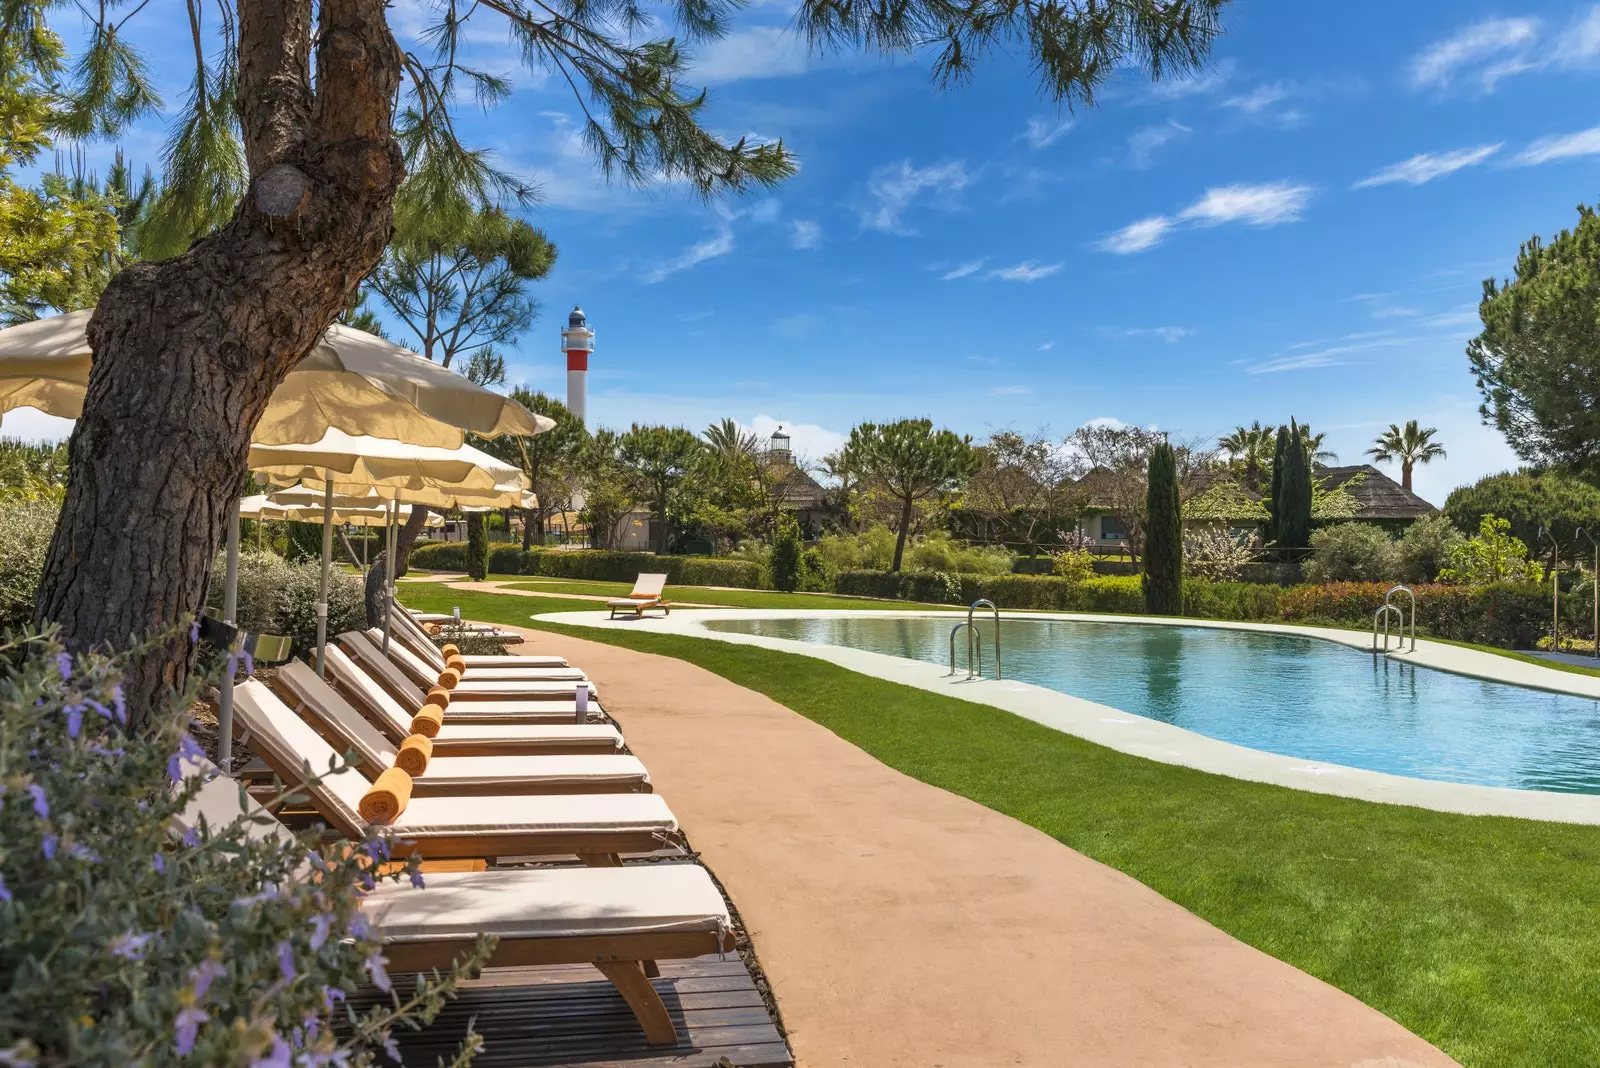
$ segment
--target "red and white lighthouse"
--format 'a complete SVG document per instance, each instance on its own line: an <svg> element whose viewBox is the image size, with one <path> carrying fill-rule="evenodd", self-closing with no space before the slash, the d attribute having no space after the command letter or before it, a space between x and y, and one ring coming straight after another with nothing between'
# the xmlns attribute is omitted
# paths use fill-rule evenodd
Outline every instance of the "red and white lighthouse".
<svg viewBox="0 0 1600 1068"><path fill-rule="evenodd" d="M588 328L586 318L581 308L576 305L570 315L567 328L562 333L563 345L567 362L567 394L566 407L582 422L586 422L586 380L589 358L593 350L594 332Z"/></svg>

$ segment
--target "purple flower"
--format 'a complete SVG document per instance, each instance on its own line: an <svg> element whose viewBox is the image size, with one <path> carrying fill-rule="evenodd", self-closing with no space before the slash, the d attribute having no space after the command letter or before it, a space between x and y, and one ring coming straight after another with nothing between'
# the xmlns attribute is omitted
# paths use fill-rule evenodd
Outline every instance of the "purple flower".
<svg viewBox="0 0 1600 1068"><path fill-rule="evenodd" d="M370 931L370 927L364 915L358 912L353 918L351 924L350 929L352 937L359 939L367 937Z"/></svg>
<svg viewBox="0 0 1600 1068"><path fill-rule="evenodd" d="M383 1048L392 1061L398 1064L403 1063L399 1048L394 1039L390 1036L385 1036L383 1043Z"/></svg>
<svg viewBox="0 0 1600 1068"><path fill-rule="evenodd" d="M140 961L145 957L144 948L153 936L149 934L138 934L129 932L121 935L112 941L110 948L112 954L131 961Z"/></svg>
<svg viewBox="0 0 1600 1068"><path fill-rule="evenodd" d="M50 809L43 787L37 784L28 784L25 789L31 795L33 808L39 819L49 819Z"/></svg>
<svg viewBox="0 0 1600 1068"><path fill-rule="evenodd" d="M252 1062L251 1068L293 1068L292 1055L291 1049L281 1036L274 1035L273 1044L268 1053Z"/></svg>
<svg viewBox="0 0 1600 1068"><path fill-rule="evenodd" d="M367 958L366 965L374 984L382 991L387 992L391 990L392 984L385 968L386 958L379 953L375 952Z"/></svg>
<svg viewBox="0 0 1600 1068"><path fill-rule="evenodd" d="M43 835L42 844L42 849L44 857L48 860L53 860L56 854L59 841L59 837L51 833L47 833Z"/></svg>
<svg viewBox="0 0 1600 1068"><path fill-rule="evenodd" d="M70 738L76 739L81 731L84 705L69 705L65 710L67 718L67 729Z"/></svg>
<svg viewBox="0 0 1600 1068"><path fill-rule="evenodd" d="M326 1012L332 1013L336 1003L343 1002L346 996L342 989L326 985L322 989L322 996Z"/></svg>
<svg viewBox="0 0 1600 1068"><path fill-rule="evenodd" d="M310 941L310 947L313 952L319 951L327 939L333 917L326 915L318 915L313 918L312 925L313 931Z"/></svg>
<svg viewBox="0 0 1600 1068"><path fill-rule="evenodd" d="M175 1023L175 1040L176 1050L179 1056L187 1056L192 1050L197 1038L199 1025L209 1019L206 1013L194 1006L190 1006L178 1014Z"/></svg>
<svg viewBox="0 0 1600 1068"><path fill-rule="evenodd" d="M114 718L113 713L102 704L92 698L85 698L86 705L93 708L105 719L109 721Z"/></svg>
<svg viewBox="0 0 1600 1068"><path fill-rule="evenodd" d="M190 976L196 1003L204 998L214 980L226 974L226 968L218 961L207 959L191 971Z"/></svg>
<svg viewBox="0 0 1600 1068"><path fill-rule="evenodd" d="M280 972L285 982L291 982L297 974L292 944L287 939L280 941L277 947L277 955Z"/></svg>
<svg viewBox="0 0 1600 1068"><path fill-rule="evenodd" d="M166 868L164 858L158 853L152 857L152 865L155 871L159 874L165 874Z"/></svg>
<svg viewBox="0 0 1600 1068"><path fill-rule="evenodd" d="M99 856L81 843L73 843L69 848L69 855L74 859L80 860L92 863L100 861Z"/></svg>
<svg viewBox="0 0 1600 1068"><path fill-rule="evenodd" d="M12 894L6 886L4 880L3 875L0 875L0 902L11 902L13 898Z"/></svg>
<svg viewBox="0 0 1600 1068"><path fill-rule="evenodd" d="M387 860L390 854L390 849L387 841L381 837L373 837L364 842L362 848L374 862L381 862Z"/></svg>
<svg viewBox="0 0 1600 1068"><path fill-rule="evenodd" d="M198 621L195 621L191 626L189 635L191 643L197 643L199 639L200 629Z"/></svg>
<svg viewBox="0 0 1600 1068"><path fill-rule="evenodd" d="M119 723L126 724L127 720L126 700L120 682L112 687L113 706Z"/></svg>
<svg viewBox="0 0 1600 1068"><path fill-rule="evenodd" d="M409 872L410 881L412 886L417 889L425 889L424 877L420 869L414 869Z"/></svg>
<svg viewBox="0 0 1600 1068"><path fill-rule="evenodd" d="M60 677L63 682L69 681L71 677L73 666L72 656L66 652L61 652L56 654L55 661Z"/></svg>
<svg viewBox="0 0 1600 1068"><path fill-rule="evenodd" d="M205 753L189 734L185 733L180 738L178 751L169 759L167 767L169 778L175 783L182 781L182 771L184 763L197 763L204 760Z"/></svg>

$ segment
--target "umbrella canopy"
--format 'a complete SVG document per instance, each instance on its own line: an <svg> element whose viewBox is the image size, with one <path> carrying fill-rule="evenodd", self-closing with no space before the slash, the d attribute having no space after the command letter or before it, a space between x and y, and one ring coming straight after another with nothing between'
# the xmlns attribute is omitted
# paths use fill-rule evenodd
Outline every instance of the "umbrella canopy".
<svg viewBox="0 0 1600 1068"><path fill-rule="evenodd" d="M272 504L265 493L240 498L238 504L240 517L256 520L280 520L288 518L287 509Z"/></svg>
<svg viewBox="0 0 1600 1068"><path fill-rule="evenodd" d="M441 366L374 335L336 324L276 389L255 431L253 441L271 444L316 441L332 427L349 433L399 439L447 448L462 445L464 430L488 437L504 434L536 435L554 425L552 421ZM85 309L0 330L0 413L19 407L34 407L53 415L74 419L80 416L92 361L85 330L93 312Z"/></svg>
<svg viewBox="0 0 1600 1068"><path fill-rule="evenodd" d="M413 445L387 439L353 436L331 429L314 445L252 446L247 463L252 471L278 481L298 481L300 488L320 495L331 479L335 495L352 496L374 490L379 497L442 508L470 505L493 507L522 507L527 486L521 470L468 445L450 449Z"/></svg>

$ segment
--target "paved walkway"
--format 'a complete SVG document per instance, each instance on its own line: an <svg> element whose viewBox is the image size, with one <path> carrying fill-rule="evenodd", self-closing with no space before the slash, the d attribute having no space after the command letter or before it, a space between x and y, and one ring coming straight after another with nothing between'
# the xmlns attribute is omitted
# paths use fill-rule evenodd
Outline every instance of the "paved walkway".
<svg viewBox="0 0 1600 1068"><path fill-rule="evenodd" d="M447 584L449 589L540 598L564 599L600 603L616 598L606 595L581 594L513 588L517 585L538 581L537 577L530 577L513 579L459 580L453 575L422 576L414 581L433 581ZM718 608L723 606L671 599L671 608ZM401 580L402 585L411 579Z"/></svg>
<svg viewBox="0 0 1600 1068"><path fill-rule="evenodd" d="M771 700L688 663L538 631L527 631L522 651L565 654L599 682L632 747L741 912L773 987L801 1068L989 1068L995 1066L1098 1068L1431 1068L1455 1062L1361 1002L1230 937L1130 878L1083 856L1024 824L891 770L835 735Z"/></svg>

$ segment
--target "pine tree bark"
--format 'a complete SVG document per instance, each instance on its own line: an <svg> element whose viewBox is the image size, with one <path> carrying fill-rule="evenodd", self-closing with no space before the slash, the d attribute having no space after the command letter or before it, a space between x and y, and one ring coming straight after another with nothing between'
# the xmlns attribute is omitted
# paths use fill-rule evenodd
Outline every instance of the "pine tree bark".
<svg viewBox="0 0 1600 1068"><path fill-rule="evenodd" d="M87 333L94 356L84 407L71 439L69 486L36 598L35 623L56 623L73 648L114 647L173 628L199 609L210 565L224 532L228 505L243 476L249 440L274 388L310 350L378 259L391 234L393 197L402 175L402 157L392 134L393 105L401 74L401 54L386 24L383 0L321 0L314 49L311 0L240 0L238 7L238 105L251 186L229 224L170 261L132 265L111 281L91 320ZM139 659L124 685L131 713L139 718L186 678L192 654L186 634L173 634Z"/></svg>

